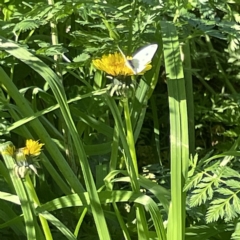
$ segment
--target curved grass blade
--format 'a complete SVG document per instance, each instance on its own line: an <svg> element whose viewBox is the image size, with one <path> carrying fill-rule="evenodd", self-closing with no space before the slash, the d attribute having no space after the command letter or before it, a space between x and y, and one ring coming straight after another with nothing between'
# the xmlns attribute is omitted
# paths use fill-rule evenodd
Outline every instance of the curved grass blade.
<svg viewBox="0 0 240 240"><path fill-rule="evenodd" d="M55 160L57 165L62 172L64 176L74 189L78 187L82 190L84 189L79 182L69 166L66 162L63 156L56 145L52 140L45 128L42 125L38 119L36 119L28 124L34 129L41 141L45 143L45 146L54 160ZM27 100L21 95L16 87L11 80L3 70L0 66L0 80L7 89L9 95L13 98L17 105L17 110L24 116L32 116L34 113L29 104ZM63 180L57 172L50 162L43 154L42 161L46 168L49 172L58 185L59 183L61 188L65 194L72 193L70 189ZM21 135L30 139L32 136L24 124L24 129ZM9 108L11 115L14 120L19 120L19 116L13 111Z"/></svg>
<svg viewBox="0 0 240 240"><path fill-rule="evenodd" d="M34 70L46 80L51 88L56 99L59 104L62 114L73 140L82 169L83 174L87 190L90 196L91 203L91 207L93 215L100 239L108 240L110 237L107 225L104 216L102 208L100 203L95 185L89 164L82 143L75 126L70 112L65 93L63 87L60 83L60 80L54 72L44 63L39 59L29 52L24 48L14 43L3 38L0 38L0 49L4 50L17 58L26 64ZM66 177L71 184L71 187L78 193L82 192L83 188L71 169L64 159L56 162L64 174L68 174ZM51 155L55 155L54 151L60 152L54 144L50 143L50 139L44 139L45 145ZM39 136L43 137L43 133L39 132L35 127L35 131L38 132ZM49 147L49 145L53 146L54 150ZM45 132L43 127L41 127L42 131ZM31 123L36 123L37 119L36 120ZM65 167L62 166L65 161ZM46 140L49 142L46 144ZM13 98L15 97L10 94ZM54 159L57 160L56 156ZM9 91L12 89L8 89ZM29 115L29 113L25 115Z"/></svg>

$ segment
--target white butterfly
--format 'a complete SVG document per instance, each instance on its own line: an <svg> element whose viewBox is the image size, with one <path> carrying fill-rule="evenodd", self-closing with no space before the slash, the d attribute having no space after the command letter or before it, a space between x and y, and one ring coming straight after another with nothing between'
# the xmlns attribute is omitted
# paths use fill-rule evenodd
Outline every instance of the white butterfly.
<svg viewBox="0 0 240 240"><path fill-rule="evenodd" d="M158 45L156 44L152 44L145 47L144 47L135 54L131 60L128 60L121 50L119 47L119 49L121 53L126 61L126 65L133 71L135 75L141 73L145 68L148 63L150 63L158 47Z"/></svg>

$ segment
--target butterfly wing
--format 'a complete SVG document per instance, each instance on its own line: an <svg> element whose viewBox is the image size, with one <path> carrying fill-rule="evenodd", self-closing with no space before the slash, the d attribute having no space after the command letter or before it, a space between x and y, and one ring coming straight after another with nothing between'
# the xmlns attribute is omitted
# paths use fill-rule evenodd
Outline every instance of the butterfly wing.
<svg viewBox="0 0 240 240"><path fill-rule="evenodd" d="M137 74L143 71L148 63L151 62L152 59L158 47L158 45L156 44L152 44L143 48L134 55L132 60L127 60L128 64L129 67L133 70L135 74Z"/></svg>

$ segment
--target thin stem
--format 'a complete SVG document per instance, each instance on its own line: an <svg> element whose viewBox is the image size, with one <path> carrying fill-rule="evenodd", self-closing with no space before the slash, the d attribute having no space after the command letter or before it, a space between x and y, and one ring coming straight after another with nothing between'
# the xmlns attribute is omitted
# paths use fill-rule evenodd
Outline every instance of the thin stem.
<svg viewBox="0 0 240 240"><path fill-rule="evenodd" d="M224 81L228 88L231 92L231 93L236 94L237 94L236 90L235 89L229 80L219 60L215 53L215 51L211 42L211 40L209 36L207 35L205 35L206 42L211 53L211 55L215 61L216 63L217 68L219 71L219 72L222 76Z"/></svg>
<svg viewBox="0 0 240 240"><path fill-rule="evenodd" d="M56 20L52 20L50 23L51 33L52 44L55 45L59 44L58 36L58 32L57 25L55 21ZM62 78L62 74L59 62L60 62L62 57L60 56L62 55L56 54L54 56L54 59L56 63L56 72L58 76L59 76L61 80ZM48 0L48 4L50 5L54 5L54 0Z"/></svg>
<svg viewBox="0 0 240 240"><path fill-rule="evenodd" d="M127 53L129 54L129 51L133 49L130 48L132 48L132 44L133 28L134 24L133 23L136 17L136 10L137 2L138 1L134 0L132 4L133 8L132 6L132 10L130 20L128 26L129 31L128 42L128 49Z"/></svg>
<svg viewBox="0 0 240 240"><path fill-rule="evenodd" d="M125 119L126 123L127 140L129 147L131 156L133 163L135 173L138 178L138 168L136 155L135 146L134 137L132 127L130 114L129 109L128 99L127 98L123 98L125 99L121 102L123 103Z"/></svg>
<svg viewBox="0 0 240 240"><path fill-rule="evenodd" d="M29 198L30 197L31 197L34 203L38 206L40 206L41 205L38 198L33 185L31 180L28 174L25 177L25 183L27 187L28 191L30 194ZM39 214L39 218L45 235L45 237L47 240L51 240L53 239L52 236L48 223L46 219L40 215Z"/></svg>

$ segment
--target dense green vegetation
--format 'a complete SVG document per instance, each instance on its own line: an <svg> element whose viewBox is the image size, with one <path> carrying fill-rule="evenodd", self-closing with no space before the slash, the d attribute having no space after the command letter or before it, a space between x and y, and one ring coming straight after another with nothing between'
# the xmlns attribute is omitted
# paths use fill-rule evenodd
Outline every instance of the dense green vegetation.
<svg viewBox="0 0 240 240"><path fill-rule="evenodd" d="M17 239L102 239L217 240L240 239L239 215L240 209L239 118L239 58L240 20L238 0L198 1L163 1L159 0L119 1L32 1L7 0L1 1L0 36L0 107L1 160L0 165L0 240ZM149 44L158 44L158 49L151 62L152 68L143 75L121 76L111 76L95 66L92 61L119 52L119 48L128 56L132 56L135 51ZM106 66L113 69L115 64L111 59ZM129 65L122 68L129 70Z"/></svg>

